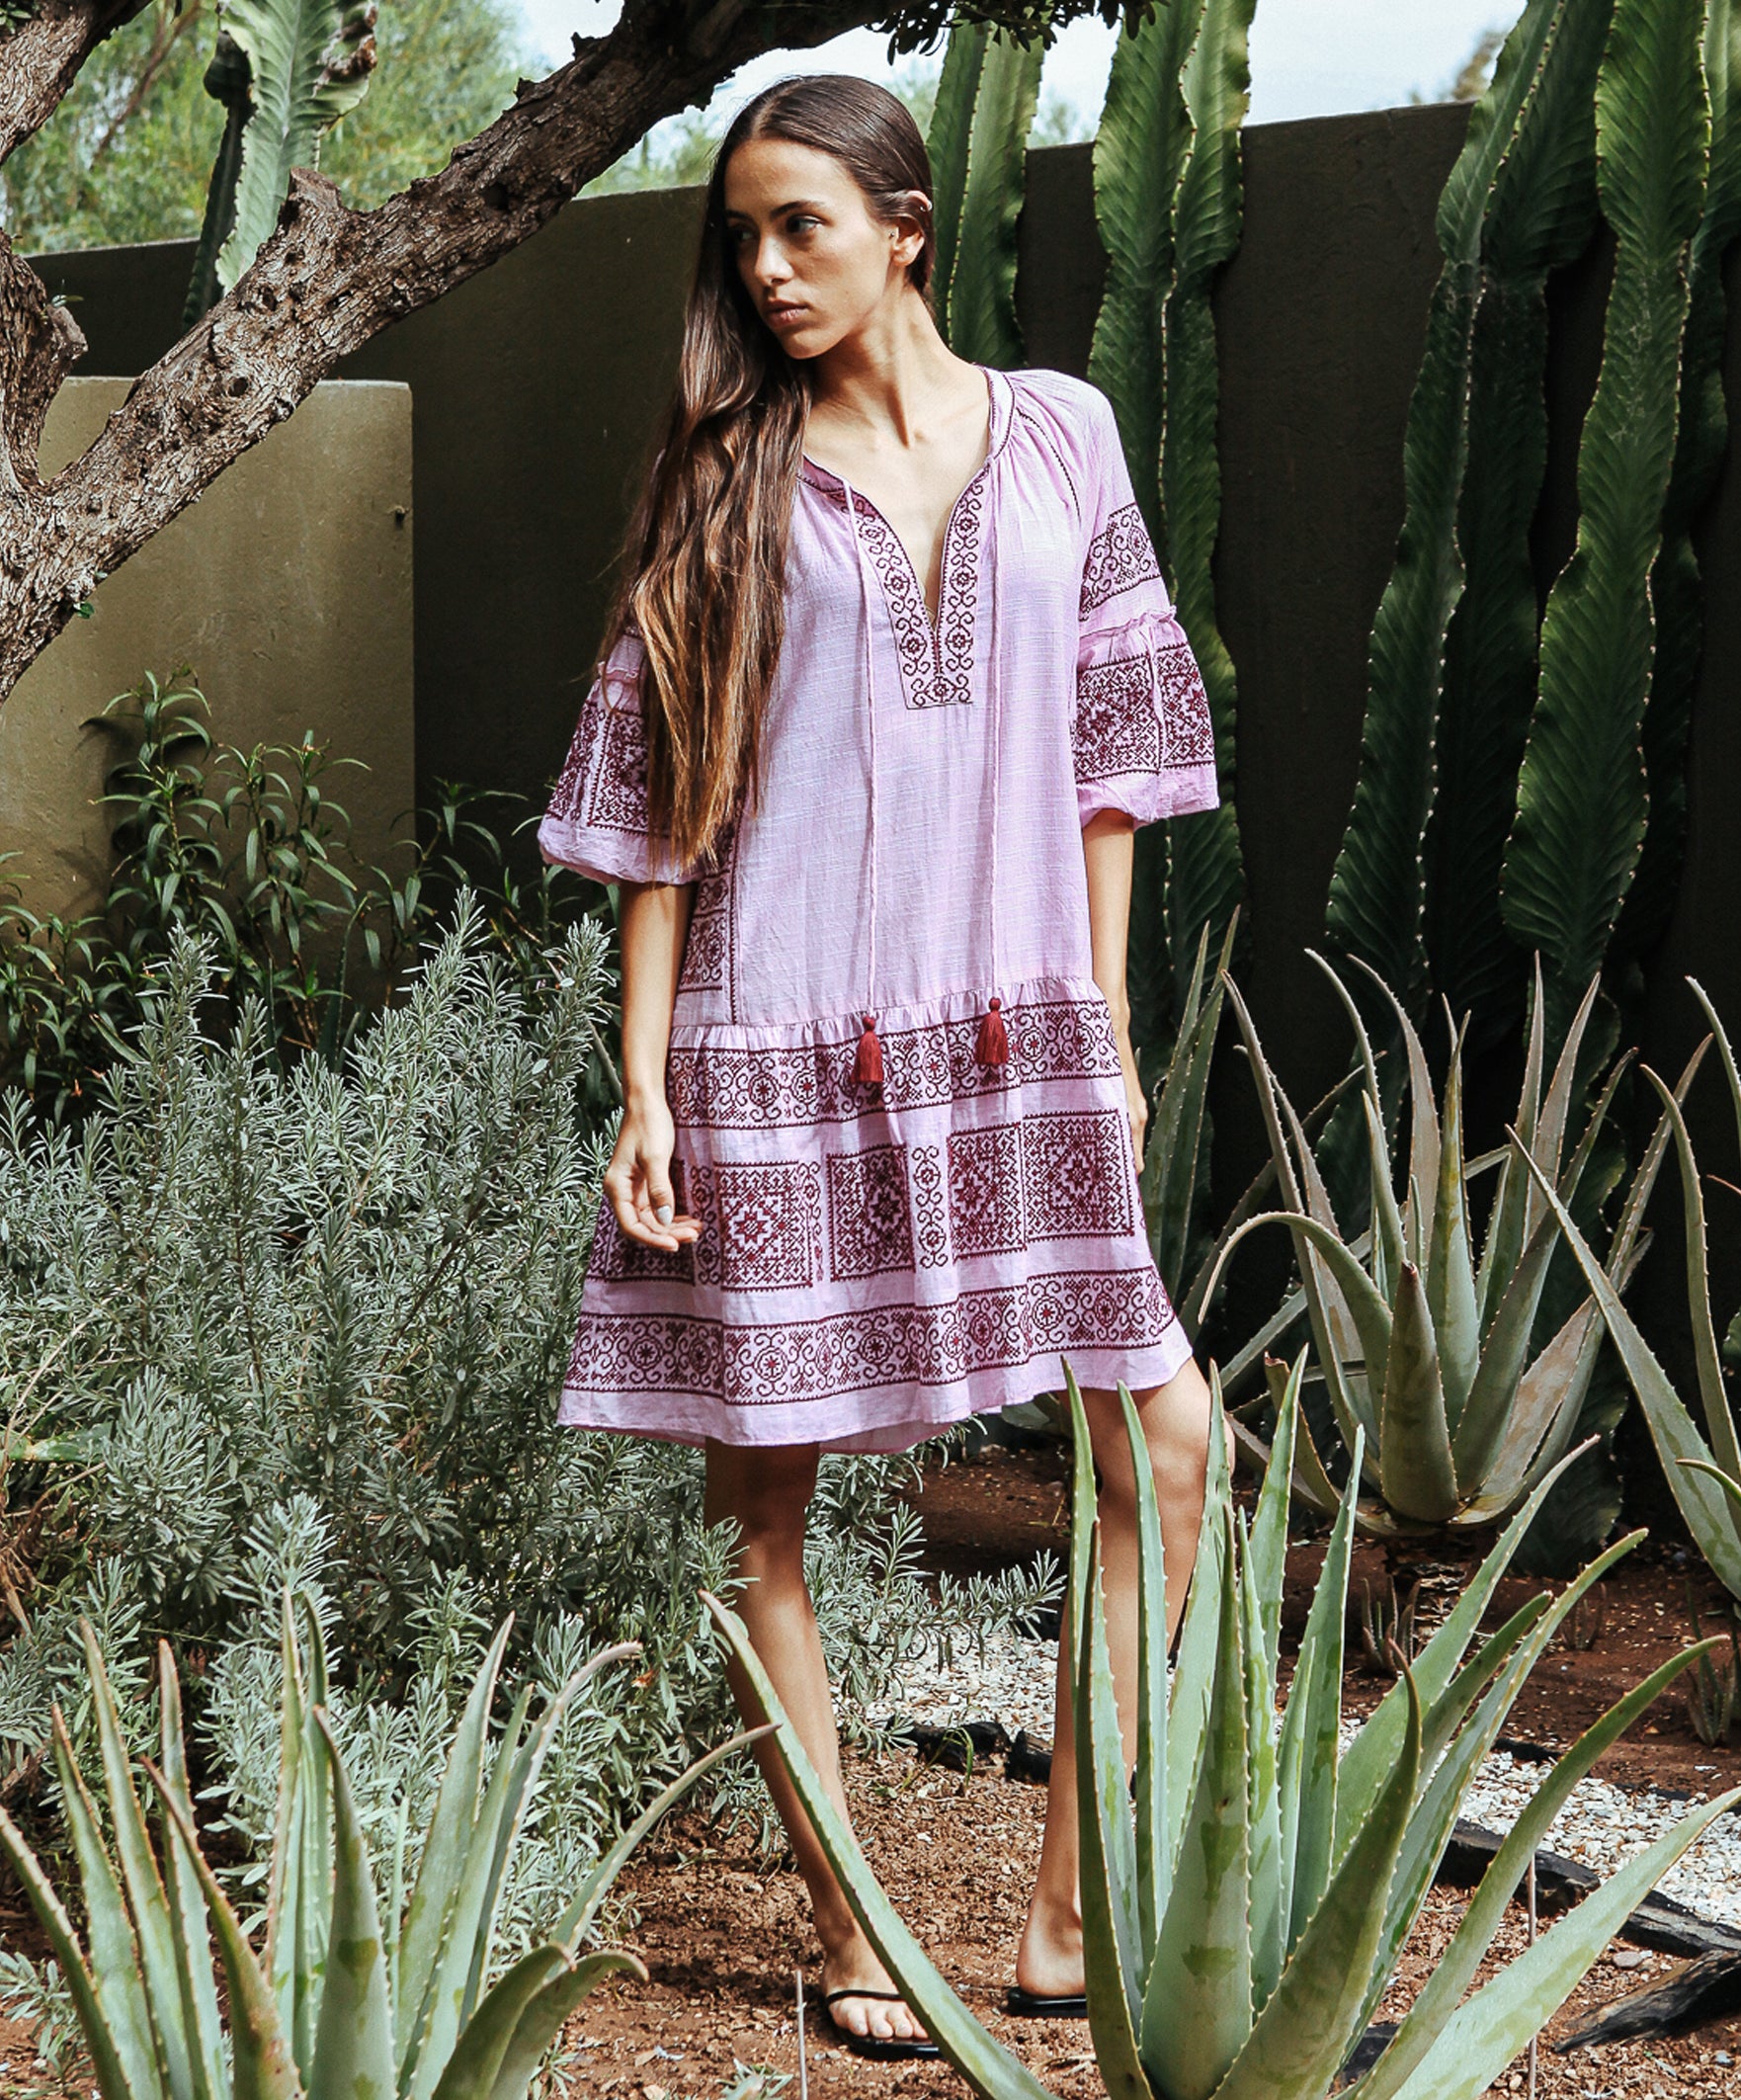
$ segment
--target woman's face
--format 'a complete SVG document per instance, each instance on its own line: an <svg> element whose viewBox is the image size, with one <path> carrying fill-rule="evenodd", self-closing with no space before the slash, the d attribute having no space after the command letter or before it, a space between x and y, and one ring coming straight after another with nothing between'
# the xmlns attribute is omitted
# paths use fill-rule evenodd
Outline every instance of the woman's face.
<svg viewBox="0 0 1741 2100"><path fill-rule="evenodd" d="M733 151L725 171L723 193L726 237L744 285L763 321L793 359L812 359L866 326L880 306L903 294L906 268L922 249L923 235L914 224L889 225L873 217L856 181L838 158L814 148L776 137L748 140Z"/></svg>

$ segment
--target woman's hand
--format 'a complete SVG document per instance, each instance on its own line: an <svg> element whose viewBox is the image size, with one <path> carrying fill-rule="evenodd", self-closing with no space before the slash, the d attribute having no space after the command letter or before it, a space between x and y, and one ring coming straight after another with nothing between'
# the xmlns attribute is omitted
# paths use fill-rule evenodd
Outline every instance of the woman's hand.
<svg viewBox="0 0 1741 2100"><path fill-rule="evenodd" d="M667 1103L662 1096L632 1101L625 1108L610 1163L604 1175L604 1189L623 1237L651 1247L673 1250L701 1236L701 1221L690 1214L676 1214L671 1172L676 1128Z"/></svg>
<svg viewBox="0 0 1741 2100"><path fill-rule="evenodd" d="M1116 1031L1121 1070L1125 1089L1131 1141L1137 1172L1140 1177L1143 1162L1149 1108L1130 1039L1127 1022L1118 1024Z"/></svg>

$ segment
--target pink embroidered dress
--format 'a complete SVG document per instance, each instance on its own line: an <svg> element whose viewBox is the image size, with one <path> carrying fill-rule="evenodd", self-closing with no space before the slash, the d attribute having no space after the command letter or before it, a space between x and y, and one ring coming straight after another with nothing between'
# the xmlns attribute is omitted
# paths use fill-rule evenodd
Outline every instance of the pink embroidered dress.
<svg viewBox="0 0 1741 2100"><path fill-rule="evenodd" d="M677 868L647 829L636 636L624 635L593 684L539 838L544 856L601 881L699 880L676 997L667 1071L678 1203L703 1221L700 1240L673 1253L628 1242L602 1203L559 1421L690 1441L902 1450L970 1413L1062 1387L1062 1358L1083 1385L1152 1386L1171 1379L1192 1351L1154 1266L1144 1230L1118 1050L1106 1000L1093 979L1081 824L1108 807L1146 822L1216 804L1213 739L1202 678L1164 589L1105 394L1067 374L983 368L990 395L989 453L948 520L936 626L904 546L874 506L833 472L804 460L787 552L787 633L765 715L763 791L708 871ZM880 1052L880 1082L854 1077L868 1027ZM1004 1062L984 1022L995 1001L1005 1028Z"/></svg>

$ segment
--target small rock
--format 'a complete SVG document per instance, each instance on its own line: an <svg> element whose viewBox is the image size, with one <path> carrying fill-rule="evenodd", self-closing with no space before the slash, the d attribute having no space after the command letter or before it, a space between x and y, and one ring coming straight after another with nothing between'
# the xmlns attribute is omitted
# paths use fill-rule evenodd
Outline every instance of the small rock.
<svg viewBox="0 0 1741 2100"><path fill-rule="evenodd" d="M1617 1970L1628 1971L1634 1970L1645 1964L1649 1958L1646 1951L1634 1949L1618 1949L1610 1956L1611 1965Z"/></svg>

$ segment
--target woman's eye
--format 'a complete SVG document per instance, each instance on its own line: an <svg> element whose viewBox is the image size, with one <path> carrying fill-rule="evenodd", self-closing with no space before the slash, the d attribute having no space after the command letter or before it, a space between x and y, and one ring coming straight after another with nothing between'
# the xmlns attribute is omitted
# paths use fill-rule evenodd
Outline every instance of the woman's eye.
<svg viewBox="0 0 1741 2100"><path fill-rule="evenodd" d="M788 223L789 229L795 232L819 225L821 221L815 216L811 214L796 214Z"/></svg>

